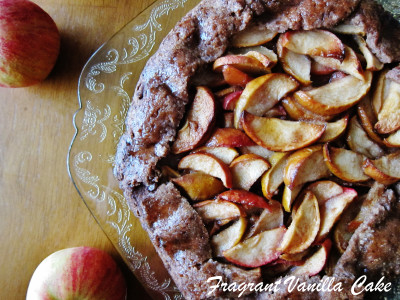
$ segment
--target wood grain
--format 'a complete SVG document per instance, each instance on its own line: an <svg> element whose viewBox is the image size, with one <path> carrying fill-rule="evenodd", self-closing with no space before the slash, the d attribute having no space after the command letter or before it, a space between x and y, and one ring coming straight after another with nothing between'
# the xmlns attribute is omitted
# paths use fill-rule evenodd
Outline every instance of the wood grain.
<svg viewBox="0 0 400 300"><path fill-rule="evenodd" d="M49 78L42 83L32 87L15 89L0 88L0 266L0 299L24 299L30 278L37 265L49 254L63 248L83 245L96 247L106 250L117 260L123 269L128 283L129 299L148 299L147 294L129 271L82 201L68 176L66 164L67 151L74 133L72 117L78 107L77 98L77 84L80 72L91 54L122 27L155 0L134 1L100 0L35 0L35 2L51 15L58 27L62 38L59 60Z"/></svg>

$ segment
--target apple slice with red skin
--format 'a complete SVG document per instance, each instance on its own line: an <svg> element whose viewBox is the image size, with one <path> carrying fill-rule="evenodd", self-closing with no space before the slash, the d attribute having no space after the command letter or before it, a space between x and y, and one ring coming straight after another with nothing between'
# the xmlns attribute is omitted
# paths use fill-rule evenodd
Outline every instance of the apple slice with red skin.
<svg viewBox="0 0 400 300"><path fill-rule="evenodd" d="M284 216L282 206L278 201L274 200L270 200L270 209L264 209L257 220L252 227L249 232L246 238L249 238L264 231L265 231L284 226Z"/></svg>
<svg viewBox="0 0 400 300"><path fill-rule="evenodd" d="M233 160L229 167L230 167L232 175L233 183L233 188L240 189L249 190L253 185L270 167L269 162L265 159L255 154L243 154Z"/></svg>
<svg viewBox="0 0 400 300"><path fill-rule="evenodd" d="M371 177L375 180L385 185L389 185L394 183L400 180L400 151L397 151L374 160L370 159L365 159L362 166L365 173L366 174Z"/></svg>
<svg viewBox="0 0 400 300"><path fill-rule="evenodd" d="M270 69L262 64L259 60L253 57L244 55L238 55L230 54L218 58L214 61L213 66L213 70L217 72L221 72L224 66L231 66L247 74L264 74L270 72Z"/></svg>
<svg viewBox="0 0 400 300"><path fill-rule="evenodd" d="M326 125L324 124L317 124L309 122L299 121L293 121L283 120L276 118L264 118L253 115L244 111L241 118L241 123L246 134L255 142L259 145L273 151L279 151L281 152L290 151L302 148L311 144L320 138L325 131Z"/></svg>
<svg viewBox="0 0 400 300"><path fill-rule="evenodd" d="M282 39L281 43L282 47L286 48L292 51L297 53L306 55L326 57L335 58L343 62L345 55L345 49L344 45L338 37L334 34L328 31L319 29L314 30L310 30L288 31L282 34L281 39Z"/></svg>
<svg viewBox="0 0 400 300"><path fill-rule="evenodd" d="M190 154L182 158L179 163L178 166L179 169L188 169L205 173L218 178L222 181L225 187L230 188L232 187L232 175L229 167L220 160L214 156L208 153L202 152Z"/></svg>
<svg viewBox="0 0 400 300"><path fill-rule="evenodd" d="M222 72L225 82L233 86L236 86L245 87L253 78L246 73L233 66L229 65L225 65L222 69Z"/></svg>
<svg viewBox="0 0 400 300"><path fill-rule="evenodd" d="M204 223L209 223L217 221L226 220L230 221L240 217L245 217L246 215L243 209L233 202L221 200L217 199L218 200L207 200L196 203L193 206L202 219Z"/></svg>
<svg viewBox="0 0 400 300"><path fill-rule="evenodd" d="M298 266L291 270L288 275L291 276L303 276L305 275L310 277L316 275L322 271L328 259L329 253L331 249L332 243L330 239L326 239L321 245L319 249L315 253L305 260L301 266Z"/></svg>
<svg viewBox="0 0 400 300"><path fill-rule="evenodd" d="M185 125L178 131L176 139L172 146L172 153L177 154L182 153L193 149L205 141L208 137L210 131L213 127L215 121L216 107L215 101L212 93L208 88L199 86L190 109L187 115Z"/></svg>
<svg viewBox="0 0 400 300"><path fill-rule="evenodd" d="M236 49L232 49L235 54L241 54L243 55L252 57L259 60L265 67L270 68L274 67L277 63L278 61L278 57L274 51L264 46L252 46L248 47Z"/></svg>
<svg viewBox="0 0 400 300"><path fill-rule="evenodd" d="M244 30L237 33L233 36L231 42L233 47L246 47L260 45L264 44L272 40L277 34L277 32L272 31L266 28L265 25L255 24L256 25L249 26Z"/></svg>
<svg viewBox="0 0 400 300"><path fill-rule="evenodd" d="M205 146L198 148L191 152L194 153L201 152L205 152L210 154L221 160L223 162L228 165L236 158L240 155L239 154L238 152L235 148L229 147L208 147Z"/></svg>
<svg viewBox="0 0 400 300"><path fill-rule="evenodd" d="M292 214L292 222L288 228L287 232L285 234L279 249L284 253L292 254L302 252L311 246L315 239L318 233L320 225L320 213L317 199L311 191L308 191L298 200L301 201L297 209Z"/></svg>
<svg viewBox="0 0 400 300"><path fill-rule="evenodd" d="M357 192L351 188L343 187L332 181L326 180L316 182L310 185L306 190L313 192L317 199L319 206L320 216L321 220L320 227L318 234L315 240L316 243L323 241L330 232L334 225L339 219L342 213L347 207L357 196Z"/></svg>
<svg viewBox="0 0 400 300"><path fill-rule="evenodd" d="M256 144L242 131L238 129L234 128L217 128L212 134L208 141L206 142L205 146L210 147L235 147L252 146Z"/></svg>
<svg viewBox="0 0 400 300"><path fill-rule="evenodd" d="M298 82L288 75L279 73L271 73L256 78L249 82L246 86L237 102L234 112L234 117L235 127L239 128L240 115L245 111L258 116L263 116L267 111L273 107L287 94L297 89L299 85Z"/></svg>
<svg viewBox="0 0 400 300"><path fill-rule="evenodd" d="M278 249L286 230L283 226L278 228L262 232L250 238L223 252L224 258L234 264L244 267L254 268L265 265L278 259L281 253Z"/></svg>
<svg viewBox="0 0 400 300"><path fill-rule="evenodd" d="M240 90L231 93L225 96L223 100L223 104L222 105L224 110L227 110L232 111L235 109L237 102L240 97L241 93L242 95L242 90Z"/></svg>
<svg viewBox="0 0 400 300"><path fill-rule="evenodd" d="M186 174L177 178L172 178L171 181L180 187L184 190L191 200L196 201L200 201L209 199L224 191L226 189L221 180L207 174L199 172L195 172Z"/></svg>
<svg viewBox="0 0 400 300"><path fill-rule="evenodd" d="M232 189L222 193L217 196L218 198L223 200L241 204L246 206L251 207L261 208L269 210L271 209L271 204L264 199L263 197L259 196L258 195L248 191L240 189Z"/></svg>
<svg viewBox="0 0 400 300"><path fill-rule="evenodd" d="M362 99L370 89L372 78L372 72L366 71L364 76L366 80L360 80L352 76L348 76L327 84L306 91L304 90L300 90L294 93L295 99L305 108L317 114L324 115L331 115L340 113L350 108Z"/></svg>
<svg viewBox="0 0 400 300"><path fill-rule="evenodd" d="M243 217L238 217L240 218L227 228L216 234L212 236L210 241L214 256L221 257L223 252L223 251L227 250L231 248L240 242L246 230L247 224L247 219Z"/></svg>
<svg viewBox="0 0 400 300"><path fill-rule="evenodd" d="M235 85L231 86L225 87L219 90L214 92L215 96L220 100L224 98L226 96L234 92L238 91L242 91L243 89L242 87Z"/></svg>
<svg viewBox="0 0 400 300"><path fill-rule="evenodd" d="M323 155L327 166L332 173L339 178L348 182L362 182L366 181L371 178L365 174L362 167L365 156L356 152L342 148L331 147L328 143L323 146Z"/></svg>
<svg viewBox="0 0 400 300"><path fill-rule="evenodd" d="M357 116L353 116L349 123L347 135L347 144L349 145L350 149L367 157L372 159L384 155L385 152L376 142L369 138L368 134L360 124L357 118Z"/></svg>
<svg viewBox="0 0 400 300"><path fill-rule="evenodd" d="M311 74L316 75L327 75L332 73L337 69L319 63L314 60L312 60L311 63Z"/></svg>
<svg viewBox="0 0 400 300"><path fill-rule="evenodd" d="M306 147L296 151L289 156L285 167L283 176L283 180L285 184L289 189L293 189L297 186L304 184L304 183L327 177L330 175L329 170L325 163L322 149L322 145L314 145L312 146Z"/></svg>

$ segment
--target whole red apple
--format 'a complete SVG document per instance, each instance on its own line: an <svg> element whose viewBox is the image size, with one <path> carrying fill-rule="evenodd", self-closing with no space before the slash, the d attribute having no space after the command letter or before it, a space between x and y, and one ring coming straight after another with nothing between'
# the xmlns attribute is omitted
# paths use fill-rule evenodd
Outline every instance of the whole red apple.
<svg viewBox="0 0 400 300"><path fill-rule="evenodd" d="M28 287L26 300L74 299L118 300L126 299L126 285L125 280L121 271L110 255L99 249L88 247L76 247L60 250L50 255L41 262L35 271L31 279Z"/></svg>
<svg viewBox="0 0 400 300"><path fill-rule="evenodd" d="M42 9L34 3L27 0L0 0L0 86L7 87L23 87L35 84L45 79L53 68L58 57L60 46L60 35L56 25L51 17Z"/></svg>

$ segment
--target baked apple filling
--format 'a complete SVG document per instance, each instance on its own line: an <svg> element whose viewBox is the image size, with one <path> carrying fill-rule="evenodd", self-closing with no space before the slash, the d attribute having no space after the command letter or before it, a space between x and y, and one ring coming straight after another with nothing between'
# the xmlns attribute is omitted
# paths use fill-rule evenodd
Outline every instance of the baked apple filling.
<svg viewBox="0 0 400 300"><path fill-rule="evenodd" d="M173 182L188 198L208 229L214 257L242 267L251 268L262 267L265 274L276 276L284 274L313 276L321 272L329 274L340 254L344 252L353 233L363 221L372 200L366 196L374 182L390 185L400 180L400 84L386 78L386 68L366 46L363 34L350 25L342 25L331 30L291 31L279 34L254 26L235 35L227 54L215 60L210 68L199 73L192 82L195 87L194 96L172 148L178 164L171 166L163 166L164 177Z"/></svg>

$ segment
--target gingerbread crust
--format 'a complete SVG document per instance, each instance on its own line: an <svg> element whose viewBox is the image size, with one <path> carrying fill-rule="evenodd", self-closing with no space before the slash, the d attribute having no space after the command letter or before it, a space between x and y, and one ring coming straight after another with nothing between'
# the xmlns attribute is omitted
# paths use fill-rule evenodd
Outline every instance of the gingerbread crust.
<svg viewBox="0 0 400 300"><path fill-rule="evenodd" d="M329 1L325 0L262 1L252 0L204 0L179 22L164 40L156 54L150 58L139 79L126 120L126 130L118 145L114 172L130 206L148 233L157 251L184 297L188 299L201 299L221 297L234 297L236 294L223 294L219 290L208 296L207 277L220 275L227 281L260 283L261 275L257 272L243 269L212 260L208 234L199 216L187 201L171 183L160 183L161 172L158 167L159 162L169 154L171 142L175 139L176 132L190 98L190 81L197 70L221 56L228 49L230 37L235 33L244 29L253 21L263 23L267 28L280 32L301 29L328 28L342 22L353 24L363 29L366 33L367 44L374 54L384 63L400 62L400 25L379 6L372 1L346 0ZM393 250L400 255L399 242ZM353 252L362 247L354 242ZM268 295L269 299L274 297L279 299L278 295ZM359 270L352 270L350 274L356 274ZM373 228L371 224L366 227ZM398 265L393 268L398 270Z"/></svg>

